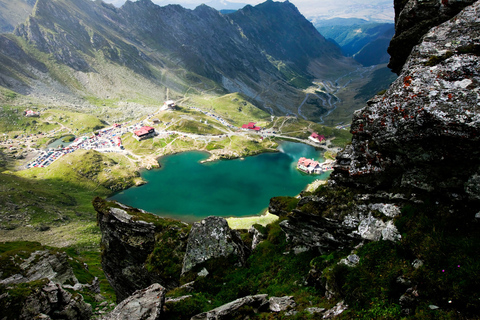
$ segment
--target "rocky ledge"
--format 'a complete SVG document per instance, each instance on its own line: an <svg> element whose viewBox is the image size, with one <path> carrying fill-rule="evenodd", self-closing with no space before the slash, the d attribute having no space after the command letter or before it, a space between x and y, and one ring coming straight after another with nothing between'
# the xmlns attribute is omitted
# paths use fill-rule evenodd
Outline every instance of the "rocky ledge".
<svg viewBox="0 0 480 320"><path fill-rule="evenodd" d="M351 145L338 155L335 170L332 176L332 184L361 187L373 190L395 188L417 192L428 192L453 201L478 201L480 144L480 102L478 93L480 89L480 57L480 33L478 11L480 5L478 2L464 10L452 20L430 30L423 38L422 42L414 48L399 77L383 96L378 96L371 100L365 108L357 111L354 115L352 126L353 140Z"/></svg>

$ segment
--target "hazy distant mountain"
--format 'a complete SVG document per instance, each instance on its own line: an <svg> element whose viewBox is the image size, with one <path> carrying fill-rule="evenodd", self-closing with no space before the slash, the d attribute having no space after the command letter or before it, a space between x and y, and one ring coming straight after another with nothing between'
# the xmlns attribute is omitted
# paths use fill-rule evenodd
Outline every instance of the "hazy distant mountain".
<svg viewBox="0 0 480 320"><path fill-rule="evenodd" d="M148 0L128 1L120 9L101 1L79 0L38 0L32 15L15 29L14 35L0 37L0 85L17 92L55 100L68 98L74 104L97 99L124 99L163 100L168 93L180 98L187 92L215 91L221 93L238 91L246 95L263 107L278 113L287 113L303 99L304 95L300 89L309 86L314 78L323 78L344 73L356 67L354 61L344 57L338 48L321 36L291 3L268 1L255 7L249 6L228 15L224 15L204 4L191 11L178 5L159 6Z"/></svg>
<svg viewBox="0 0 480 320"><path fill-rule="evenodd" d="M36 0L0 0L0 33L8 32L12 32L17 25L25 21L30 14L32 13L33 7L35 4Z"/></svg>
<svg viewBox="0 0 480 320"><path fill-rule="evenodd" d="M318 31L327 38L334 40L342 49L343 53L348 56L353 56L355 60L365 66L375 65L379 64L388 63L389 57L387 50L389 43L395 32L393 23L385 23L371 22L360 19L344 19L339 18L327 20L317 21L315 25Z"/></svg>
<svg viewBox="0 0 480 320"><path fill-rule="evenodd" d="M216 9L220 11L221 10L237 10L242 8L246 6L247 4L248 3L229 2L231 1L221 0L205 0L207 1L203 1L199 2ZM180 0L174 2L186 8L191 9L195 9L198 5L198 3L197 4L193 4ZM159 5L163 5L160 1Z"/></svg>

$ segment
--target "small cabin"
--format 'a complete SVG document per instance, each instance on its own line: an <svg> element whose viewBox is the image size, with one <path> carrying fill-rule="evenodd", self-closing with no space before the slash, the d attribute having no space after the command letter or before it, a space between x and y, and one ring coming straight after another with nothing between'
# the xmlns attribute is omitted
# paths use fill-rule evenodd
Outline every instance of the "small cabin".
<svg viewBox="0 0 480 320"><path fill-rule="evenodd" d="M250 122L247 124L242 125L242 129L258 131L262 130L261 129L261 128L254 125L257 123Z"/></svg>
<svg viewBox="0 0 480 320"><path fill-rule="evenodd" d="M24 112L24 116L27 117L40 117L40 113L38 112L36 112L31 110L27 110Z"/></svg>
<svg viewBox="0 0 480 320"><path fill-rule="evenodd" d="M162 106L160 110L162 111L171 110L175 110L176 108L176 106L175 101L171 100L167 100L169 101L165 101L163 106Z"/></svg>
<svg viewBox="0 0 480 320"><path fill-rule="evenodd" d="M305 173L310 174L320 174L322 173L322 169L320 163L312 159L308 159L304 157L301 157L297 163L297 169Z"/></svg>
<svg viewBox="0 0 480 320"><path fill-rule="evenodd" d="M326 143L326 139L324 135L320 135L315 132L314 132L310 135L309 139L313 141L313 142L320 143Z"/></svg>
<svg viewBox="0 0 480 320"><path fill-rule="evenodd" d="M134 131L134 135L139 141L142 140L152 137L156 135L155 129L151 127L147 126L146 126Z"/></svg>

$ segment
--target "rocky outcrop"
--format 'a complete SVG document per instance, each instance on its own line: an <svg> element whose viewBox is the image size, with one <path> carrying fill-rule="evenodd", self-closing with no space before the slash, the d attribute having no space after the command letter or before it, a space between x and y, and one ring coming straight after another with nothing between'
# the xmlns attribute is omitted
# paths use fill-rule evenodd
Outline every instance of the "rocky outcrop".
<svg viewBox="0 0 480 320"><path fill-rule="evenodd" d="M341 249L349 245L354 241L359 242L359 237L351 233L356 229L348 226L343 227L340 222L330 219L314 216L305 215L298 211L294 211L293 215L287 220L282 221L280 225L286 235L286 239L290 249L296 254L312 250L317 250L322 254L328 253L338 249Z"/></svg>
<svg viewBox="0 0 480 320"><path fill-rule="evenodd" d="M162 315L162 311L165 300L165 294L166 290L158 284L153 284L147 288L137 291L131 296L124 300L108 315L102 318L102 320L127 320L131 319L154 320L160 320Z"/></svg>
<svg viewBox="0 0 480 320"><path fill-rule="evenodd" d="M293 308L297 306L292 296L285 296L283 297L271 297L269 300L269 309L274 312L279 312L288 310Z"/></svg>
<svg viewBox="0 0 480 320"><path fill-rule="evenodd" d="M247 307L253 308L255 314L256 313L268 311L269 307L269 302L267 294L261 294L259 295L243 297L214 309L197 315L191 318L191 320L212 320L231 319L242 314L242 308Z"/></svg>
<svg viewBox="0 0 480 320"><path fill-rule="evenodd" d="M429 0L425 1L415 0L395 0L395 34L390 43L388 51L391 57L389 66L395 73L399 74L413 47L417 45L425 34L432 28L448 20L457 14L465 7L475 2L477 0Z"/></svg>
<svg viewBox="0 0 480 320"><path fill-rule="evenodd" d="M79 294L72 294L66 291L59 285L45 279L27 284L28 286L24 284L12 285L6 288L0 286L0 306L4 319L17 319L21 320L40 319L86 320L91 318L92 310L91 306L83 301L83 297Z"/></svg>
<svg viewBox="0 0 480 320"><path fill-rule="evenodd" d="M72 269L67 260L67 255L63 252L55 252L48 250L40 250L32 252L28 257L23 259L19 257L13 259L10 268L14 267L17 271L0 281L0 285L6 285L24 283L39 280L45 278L55 283L62 285L66 283L73 284L79 284L79 282L75 276ZM5 276L4 271L1 276Z"/></svg>
<svg viewBox="0 0 480 320"><path fill-rule="evenodd" d="M65 252L55 249L45 247L35 242L12 242L3 244L0 256L0 310L2 310L2 316L7 316L8 319L32 319L42 316L46 319L89 319L92 312L91 306L85 303L79 292L89 291L94 294L99 291L98 280L88 273L87 267L82 263L68 256ZM75 274L72 266L75 266L75 272L80 272L85 278L91 277L90 283L80 283ZM66 289L76 291L75 293L66 292Z"/></svg>
<svg viewBox="0 0 480 320"><path fill-rule="evenodd" d="M475 3L451 20L430 30L425 36L421 44L415 47L400 76L385 94L372 99L365 108L355 113L351 129L353 134L352 144L338 155L335 170L332 176L332 184L354 186L373 189L386 189L393 187L416 193L428 193L448 201L476 201L472 191L476 190L477 182L480 139L480 118L478 114L478 95L480 75L479 68L479 46L480 32L477 13L480 4Z"/></svg>
<svg viewBox="0 0 480 320"><path fill-rule="evenodd" d="M197 315L191 318L191 320L215 320L239 318L249 318L249 316L256 314L269 312L273 314L293 309L297 306L292 296L276 297L270 297L269 299L267 294L260 294L256 295L243 297L214 309Z"/></svg>
<svg viewBox="0 0 480 320"><path fill-rule="evenodd" d="M185 251L187 234L189 229L188 225L175 220L163 218L113 202L107 202L97 197L94 201L94 206L97 211L97 220L102 232L102 266L106 276L116 293L119 302L128 297L136 291L147 287L157 282L167 289L171 289L179 285L181 263Z"/></svg>
<svg viewBox="0 0 480 320"><path fill-rule="evenodd" d="M209 260L222 258L231 261L233 260L236 264L245 265L247 256L249 251L241 239L240 235L237 231L230 229L227 222L224 218L211 216L204 219L200 222L194 223L188 238L186 253L183 262L182 274L186 273Z"/></svg>

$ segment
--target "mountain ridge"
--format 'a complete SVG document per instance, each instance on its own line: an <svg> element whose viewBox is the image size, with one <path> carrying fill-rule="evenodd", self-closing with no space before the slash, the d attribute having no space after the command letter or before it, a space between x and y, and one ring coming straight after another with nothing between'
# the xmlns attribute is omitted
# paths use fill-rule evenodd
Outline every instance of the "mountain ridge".
<svg viewBox="0 0 480 320"><path fill-rule="evenodd" d="M115 88L123 86L113 74L120 72L125 79L131 72L142 82L163 92L163 96L145 92L144 96L160 100L166 99L166 90L178 99L190 88L197 90L213 90L219 92L240 92L250 97L258 106L278 114L292 113L292 105L298 105L302 100L302 90L311 85L312 79L329 77L352 70L355 66L354 62L342 56L336 47L324 39L300 13L293 4L269 1L254 7L250 6L228 15L223 15L214 9L204 5L191 10L175 5L161 7L148 0L134 2L128 1L121 7L117 8L102 1L38 0L28 21L16 27L12 40L19 43L29 56L41 57L49 69L49 74L59 85L66 84L58 91L67 92L77 104L88 105L84 100L86 96L116 97L137 95L133 89L120 95ZM112 82L111 92L107 94L107 87L99 96L98 87L102 84L92 85L91 81ZM283 17L260 23L259 19L276 15ZM10 80L10 88L15 88L16 83L5 76L3 82ZM59 65L45 62L52 55ZM279 30L283 30L283 38L273 36ZM286 36L289 28L296 31L290 36ZM30 80L25 80L22 85L29 87ZM329 69L332 65L339 70ZM6 60L9 52L4 52Z"/></svg>

